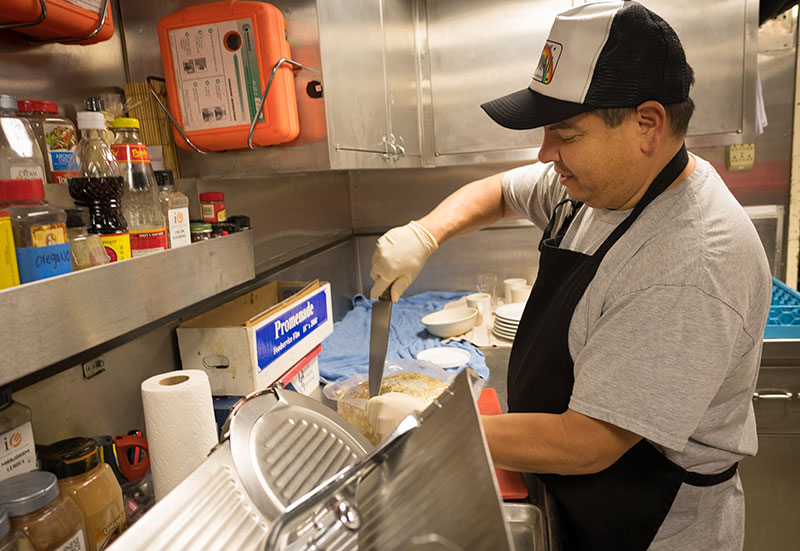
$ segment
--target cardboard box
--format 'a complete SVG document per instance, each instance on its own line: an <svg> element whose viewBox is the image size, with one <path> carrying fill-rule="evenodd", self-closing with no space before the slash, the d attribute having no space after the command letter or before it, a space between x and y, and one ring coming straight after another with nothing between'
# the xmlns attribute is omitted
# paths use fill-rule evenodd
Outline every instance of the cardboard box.
<svg viewBox="0 0 800 551"><path fill-rule="evenodd" d="M177 330L180 353L183 369L202 369L208 374L213 396L243 396L273 384L333 332L330 283L315 281L313 282L273 282L181 324Z"/></svg>
<svg viewBox="0 0 800 551"><path fill-rule="evenodd" d="M288 371L280 377L279 382L283 384L284 388L306 395L310 395L315 390L319 388L320 378L317 355L318 356L323 346L319 345Z"/></svg>

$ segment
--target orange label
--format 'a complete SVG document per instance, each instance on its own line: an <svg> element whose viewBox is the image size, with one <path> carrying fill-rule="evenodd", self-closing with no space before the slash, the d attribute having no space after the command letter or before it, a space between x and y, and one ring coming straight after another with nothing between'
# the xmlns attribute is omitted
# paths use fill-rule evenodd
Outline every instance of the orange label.
<svg viewBox="0 0 800 551"><path fill-rule="evenodd" d="M149 155L145 145L137 144L113 144L111 147L113 153L118 162L139 163L150 163Z"/></svg>

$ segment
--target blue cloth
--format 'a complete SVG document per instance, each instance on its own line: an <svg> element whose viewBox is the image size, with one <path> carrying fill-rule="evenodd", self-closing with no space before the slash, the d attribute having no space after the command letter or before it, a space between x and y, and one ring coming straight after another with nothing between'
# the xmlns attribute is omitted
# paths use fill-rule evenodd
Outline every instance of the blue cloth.
<svg viewBox="0 0 800 551"><path fill-rule="evenodd" d="M429 333L420 320L425 315L442 309L444 305L464 296L470 292L427 292L401 299L393 305L387 351L387 360L399 358L416 358L417 353L430 347L447 346L468 350L470 354L469 364L483 380L488 380L489 371L483 353L470 343L463 341L452 341L443 345L440 338ZM325 339L318 360L321 378L326 382L339 381L360 373L367 373L369 362L369 339L372 305L373 301L360 294L352 299L353 308L341 321L334 324L334 333ZM458 373L465 366L461 366L452 370Z"/></svg>

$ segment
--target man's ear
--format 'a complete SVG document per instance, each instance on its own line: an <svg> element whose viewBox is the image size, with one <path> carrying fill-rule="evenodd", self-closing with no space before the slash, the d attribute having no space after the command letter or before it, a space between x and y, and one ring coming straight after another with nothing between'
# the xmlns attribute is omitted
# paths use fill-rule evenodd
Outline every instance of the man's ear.
<svg viewBox="0 0 800 551"><path fill-rule="evenodd" d="M640 147L642 152L646 154L650 154L654 152L662 140L667 129L667 117L665 108L659 102L653 101L646 101L637 107L636 114L636 121L638 125L638 131L640 138Z"/></svg>

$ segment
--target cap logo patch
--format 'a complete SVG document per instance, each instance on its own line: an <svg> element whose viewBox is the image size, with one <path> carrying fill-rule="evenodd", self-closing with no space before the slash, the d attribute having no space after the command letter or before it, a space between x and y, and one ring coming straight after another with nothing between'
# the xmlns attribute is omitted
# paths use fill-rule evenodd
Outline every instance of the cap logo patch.
<svg viewBox="0 0 800 551"><path fill-rule="evenodd" d="M561 44L553 41L547 40L544 47L536 70L534 74L533 79L538 81L544 84L548 84L552 81L557 64L563 48Z"/></svg>

